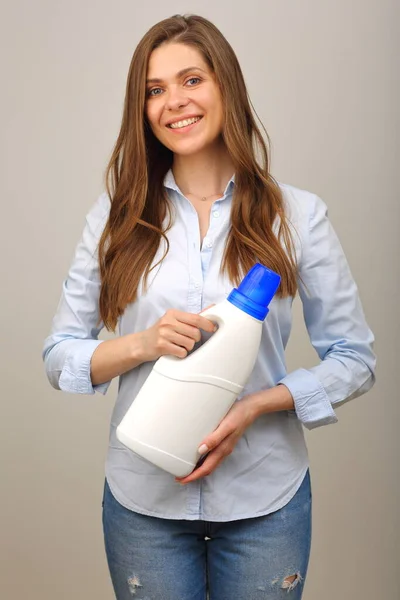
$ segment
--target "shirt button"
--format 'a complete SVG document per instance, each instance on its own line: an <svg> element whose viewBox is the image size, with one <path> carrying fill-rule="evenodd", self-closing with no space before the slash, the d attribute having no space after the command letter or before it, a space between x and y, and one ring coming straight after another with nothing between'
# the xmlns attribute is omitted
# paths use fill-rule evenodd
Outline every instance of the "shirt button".
<svg viewBox="0 0 400 600"><path fill-rule="evenodd" d="M195 288L198 289L200 288L200 284L197 282L195 282Z"/></svg>
<svg viewBox="0 0 400 600"><path fill-rule="evenodd" d="M214 218L218 218L220 215L219 211L215 211L213 214Z"/></svg>

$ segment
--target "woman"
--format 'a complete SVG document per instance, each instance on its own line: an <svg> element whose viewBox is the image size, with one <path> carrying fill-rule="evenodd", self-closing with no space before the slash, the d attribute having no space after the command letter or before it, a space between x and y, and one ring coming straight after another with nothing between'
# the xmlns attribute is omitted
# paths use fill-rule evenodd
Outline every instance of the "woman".
<svg viewBox="0 0 400 600"><path fill-rule="evenodd" d="M117 599L205 600L207 591L211 600L283 598L289 590L291 599L301 599L308 564L311 534L311 490L303 425L309 429L336 422L335 406L368 390L374 383L373 336L366 323L352 276L322 200L313 194L275 181L270 174L267 148L253 118L241 70L232 48L214 25L199 16L175 16L152 27L137 46L129 71L122 126L107 172L107 192L98 199L88 216L43 353L49 380L56 389L84 394L105 393L112 378L119 376L119 391L112 417L103 506L103 521L107 558ZM159 356L169 354L184 358L201 339L201 331L212 334L214 325L199 314L208 305L221 301L257 260L281 274L281 284L266 320L257 363L244 391L219 427L205 439L201 449L205 461L189 476L179 480L135 455L117 441L115 430ZM286 373L284 351L290 333L292 300L298 290L303 304L306 327L321 362L313 368ZM103 326L114 331L118 323L120 337L106 341L97 340Z"/></svg>

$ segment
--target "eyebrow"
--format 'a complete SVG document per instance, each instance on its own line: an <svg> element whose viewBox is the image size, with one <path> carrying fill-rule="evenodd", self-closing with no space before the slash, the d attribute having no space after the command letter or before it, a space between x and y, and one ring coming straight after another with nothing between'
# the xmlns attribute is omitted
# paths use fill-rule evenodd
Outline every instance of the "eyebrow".
<svg viewBox="0 0 400 600"><path fill-rule="evenodd" d="M196 70L199 71L206 73L202 68L196 66L193 66L182 69L176 74L177 78L181 78L186 74L189 72L192 72ZM161 83L163 79L156 78L146 79L146 84Z"/></svg>

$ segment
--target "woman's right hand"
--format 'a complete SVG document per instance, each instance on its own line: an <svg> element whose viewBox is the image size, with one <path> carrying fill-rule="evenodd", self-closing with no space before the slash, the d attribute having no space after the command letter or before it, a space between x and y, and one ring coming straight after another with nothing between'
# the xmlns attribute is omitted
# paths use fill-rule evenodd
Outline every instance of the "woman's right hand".
<svg viewBox="0 0 400 600"><path fill-rule="evenodd" d="M216 329L213 322L199 314L189 313L173 309L170 309L151 327L139 333L139 337L141 346L141 359L143 362L157 360L160 356L167 355L172 355L184 359L193 348L195 343L201 340L201 329L207 332L213 333Z"/></svg>

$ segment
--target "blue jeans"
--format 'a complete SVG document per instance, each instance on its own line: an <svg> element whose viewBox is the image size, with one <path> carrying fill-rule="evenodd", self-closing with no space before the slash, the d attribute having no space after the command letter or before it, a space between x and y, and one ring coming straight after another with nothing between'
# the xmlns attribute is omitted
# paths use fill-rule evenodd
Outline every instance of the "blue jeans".
<svg viewBox="0 0 400 600"><path fill-rule="evenodd" d="M114 498L106 481L103 505L103 523L106 553L110 572L117 600L207 600L255 600L276 599L301 600L308 565L311 539L311 494L310 477L308 471L299 489L291 501L281 509L269 515L229 522L215 522L163 519L135 513L121 506Z"/></svg>

